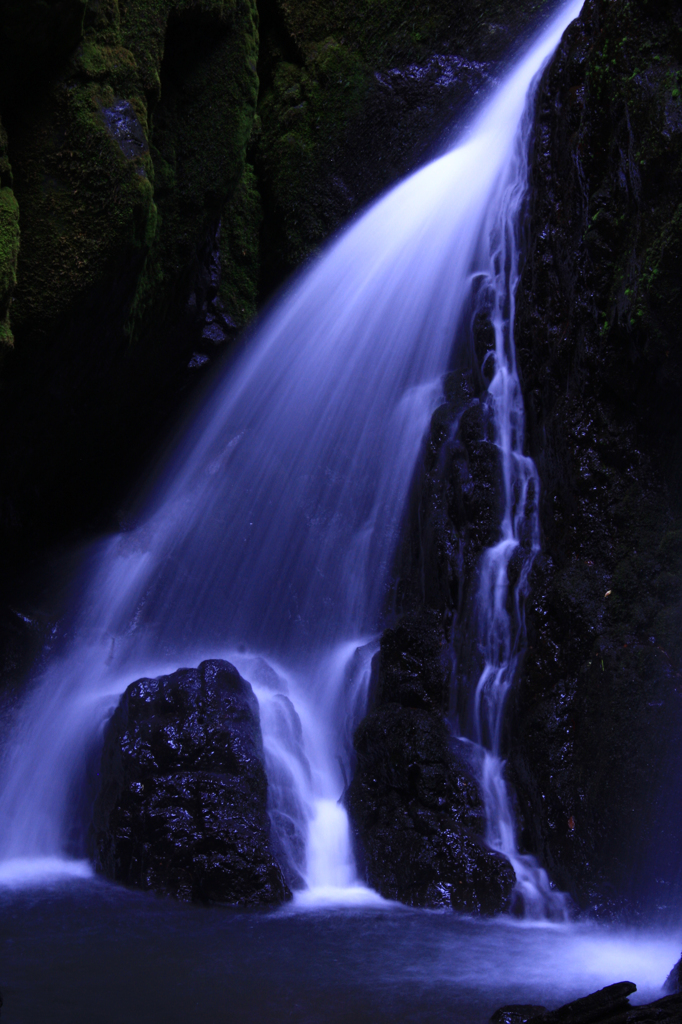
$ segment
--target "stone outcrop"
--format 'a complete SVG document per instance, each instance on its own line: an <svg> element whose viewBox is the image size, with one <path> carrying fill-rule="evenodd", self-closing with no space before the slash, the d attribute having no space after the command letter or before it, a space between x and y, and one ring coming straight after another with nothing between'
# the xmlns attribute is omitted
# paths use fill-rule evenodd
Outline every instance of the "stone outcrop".
<svg viewBox="0 0 682 1024"><path fill-rule="evenodd" d="M679 961L673 967L664 984L663 990L668 994L678 994L682 993L682 956Z"/></svg>
<svg viewBox="0 0 682 1024"><path fill-rule="evenodd" d="M354 743L358 764L346 798L366 881L384 896L413 906L448 907L461 912L489 914L509 909L515 876L509 862L486 848L482 838L485 823L479 795L464 748L454 749L443 713L447 702L448 665L440 619L436 614L406 617L396 629L385 631L373 665L374 705L356 732Z"/></svg>
<svg viewBox="0 0 682 1024"><path fill-rule="evenodd" d="M548 1011L543 1007L512 1005L500 1008L490 1019L490 1024L526 1024L531 1021L535 1024L608 1024L653 1024L658 1021L664 1024L676 1024L682 1017L682 997L678 995L668 996L646 1005L632 1006L628 998L636 991L637 985L626 981L608 986L596 992L567 1004L553 1011Z"/></svg>
<svg viewBox="0 0 682 1024"><path fill-rule="evenodd" d="M127 688L106 728L92 832L92 845L97 869L112 879L186 900L246 905L276 904L291 896L270 846L270 824L266 809L267 793L258 705L250 686L227 661L205 661L196 669L181 669L169 676L138 680Z"/></svg>
<svg viewBox="0 0 682 1024"><path fill-rule="evenodd" d="M509 710L510 766L518 798L525 843L581 907L603 913L671 904L682 836L680 729L682 725L682 477L680 460L682 356L681 223L682 107L678 79L682 72L682 10L674 3L617 4L588 0L579 19L569 30L540 88L533 151L527 263L518 296L517 349L527 409L529 449L540 471L543 554L536 564L527 618L530 644L526 667Z"/></svg>

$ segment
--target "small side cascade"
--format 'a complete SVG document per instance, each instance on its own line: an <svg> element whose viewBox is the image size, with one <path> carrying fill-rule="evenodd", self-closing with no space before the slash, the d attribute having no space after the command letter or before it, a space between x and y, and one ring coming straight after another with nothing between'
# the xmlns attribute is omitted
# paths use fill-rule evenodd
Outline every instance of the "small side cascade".
<svg viewBox="0 0 682 1024"><path fill-rule="evenodd" d="M490 437L498 449L501 480L501 519L498 540L483 552L478 566L478 584L474 598L473 623L478 657L476 674L468 681L470 689L464 736L478 747L475 753L487 821L486 843L511 861L517 876L514 911L534 919L566 920L568 916L567 896L551 887L548 877L533 856L518 852L515 823L510 794L504 776L505 762L502 755L503 718L508 691L517 677L526 642L524 606L532 564L540 549L539 498L540 481L533 460L524 453L525 430L523 398L517 368L514 338L515 300L521 266L520 228L527 191L529 142L532 122L528 106L498 206L492 210L483 238L488 247L481 250L482 271L478 275L476 309L485 313L494 331L494 345L485 356L482 369L489 382L485 397Z"/></svg>

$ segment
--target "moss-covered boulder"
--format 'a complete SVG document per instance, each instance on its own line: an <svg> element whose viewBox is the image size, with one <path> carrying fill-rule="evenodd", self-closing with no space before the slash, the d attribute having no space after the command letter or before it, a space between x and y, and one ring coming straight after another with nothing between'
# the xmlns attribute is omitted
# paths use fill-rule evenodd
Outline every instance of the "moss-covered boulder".
<svg viewBox="0 0 682 1024"><path fill-rule="evenodd" d="M682 11L677 3L587 1L580 20L570 29L542 85L537 116L529 254L519 296L517 346L528 410L530 448L540 471L544 553L536 569L528 618L530 650L510 718L511 764L528 848L537 853L557 884L570 891L580 906L606 912L639 905L662 907L671 902L682 837L680 730L682 723L682 466L680 462L682 358L682 217Z"/></svg>

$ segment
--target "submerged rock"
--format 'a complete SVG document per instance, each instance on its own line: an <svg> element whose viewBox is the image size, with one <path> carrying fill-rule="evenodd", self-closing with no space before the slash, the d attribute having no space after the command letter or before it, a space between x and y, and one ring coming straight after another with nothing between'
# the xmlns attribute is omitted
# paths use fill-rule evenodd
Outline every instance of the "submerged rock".
<svg viewBox="0 0 682 1024"><path fill-rule="evenodd" d="M436 616L414 616L385 633L374 665L376 706L356 731L357 768L346 798L367 883L386 897L414 906L433 907L443 906L467 913L494 913L509 909L515 876L509 861L485 847L482 836L484 826L483 809L471 769L462 753L454 751L443 714L444 691L443 638Z"/></svg>
<svg viewBox="0 0 682 1024"><path fill-rule="evenodd" d="M205 661L195 669L181 669L171 675L139 680L127 688L106 728L101 763L101 788L96 802L93 826L94 857L97 868L112 879L186 900L237 904L273 904L291 896L271 850L270 824L266 809L267 781L264 768L258 704L250 686L231 664L223 661Z"/></svg>

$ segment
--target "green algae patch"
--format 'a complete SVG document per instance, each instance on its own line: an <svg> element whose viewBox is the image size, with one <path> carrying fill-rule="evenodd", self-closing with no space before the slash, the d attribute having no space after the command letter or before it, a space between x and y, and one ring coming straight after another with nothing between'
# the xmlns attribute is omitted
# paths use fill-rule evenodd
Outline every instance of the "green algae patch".
<svg viewBox="0 0 682 1024"><path fill-rule="evenodd" d="M258 35L255 3L214 0L90 0L83 27L83 38L57 78L31 96L9 118L11 153L15 171L15 190L22 212L23 236L13 317L19 334L47 336L55 326L74 314L93 289L122 288L119 313L133 342L163 312L170 314L181 290L189 288L209 238L241 179L256 104Z"/></svg>
<svg viewBox="0 0 682 1024"><path fill-rule="evenodd" d="M13 346L13 337L10 324L9 310L16 281L16 272L20 241L19 207L11 187L13 180L7 152L7 137L0 122L0 360L4 349Z"/></svg>
<svg viewBox="0 0 682 1024"><path fill-rule="evenodd" d="M55 85L48 102L32 108L13 140L16 189L22 212L22 245L19 263L19 278L13 315L17 328L45 334L87 290L105 279L116 262L122 265L145 246L153 203L153 188L149 178L150 160L142 145L135 156L126 151L120 140L128 130L144 138L144 127L127 104L127 126L107 122L106 115L124 103L109 86L89 82L80 84L66 81Z"/></svg>
<svg viewBox="0 0 682 1024"><path fill-rule="evenodd" d="M218 291L221 302L227 314L237 327L242 327L255 316L257 307L260 266L260 253L259 238L263 215L262 204L253 165L247 164L239 184L225 209L221 226L220 243L220 259L221 273Z"/></svg>
<svg viewBox="0 0 682 1024"><path fill-rule="evenodd" d="M475 0L465 5L454 5L448 0L436 0L418 10L406 0L339 0L333 4L320 0L267 0L261 3L260 115L263 128L253 154L265 211L263 284L267 290L313 254L358 209L422 161L476 93L472 73L470 85L453 85L460 71L449 78L448 57L478 64L479 85L484 61L494 62L505 56L556 4L549 0ZM430 87L424 79L431 63L444 60L442 82L433 72ZM442 95L450 87L452 103L445 102Z"/></svg>
<svg viewBox="0 0 682 1024"><path fill-rule="evenodd" d="M4 347L12 347L13 337L10 326L9 315L9 307L16 280L16 269L19 250L20 233L19 228L19 207L11 189L3 186L0 190L0 354Z"/></svg>

